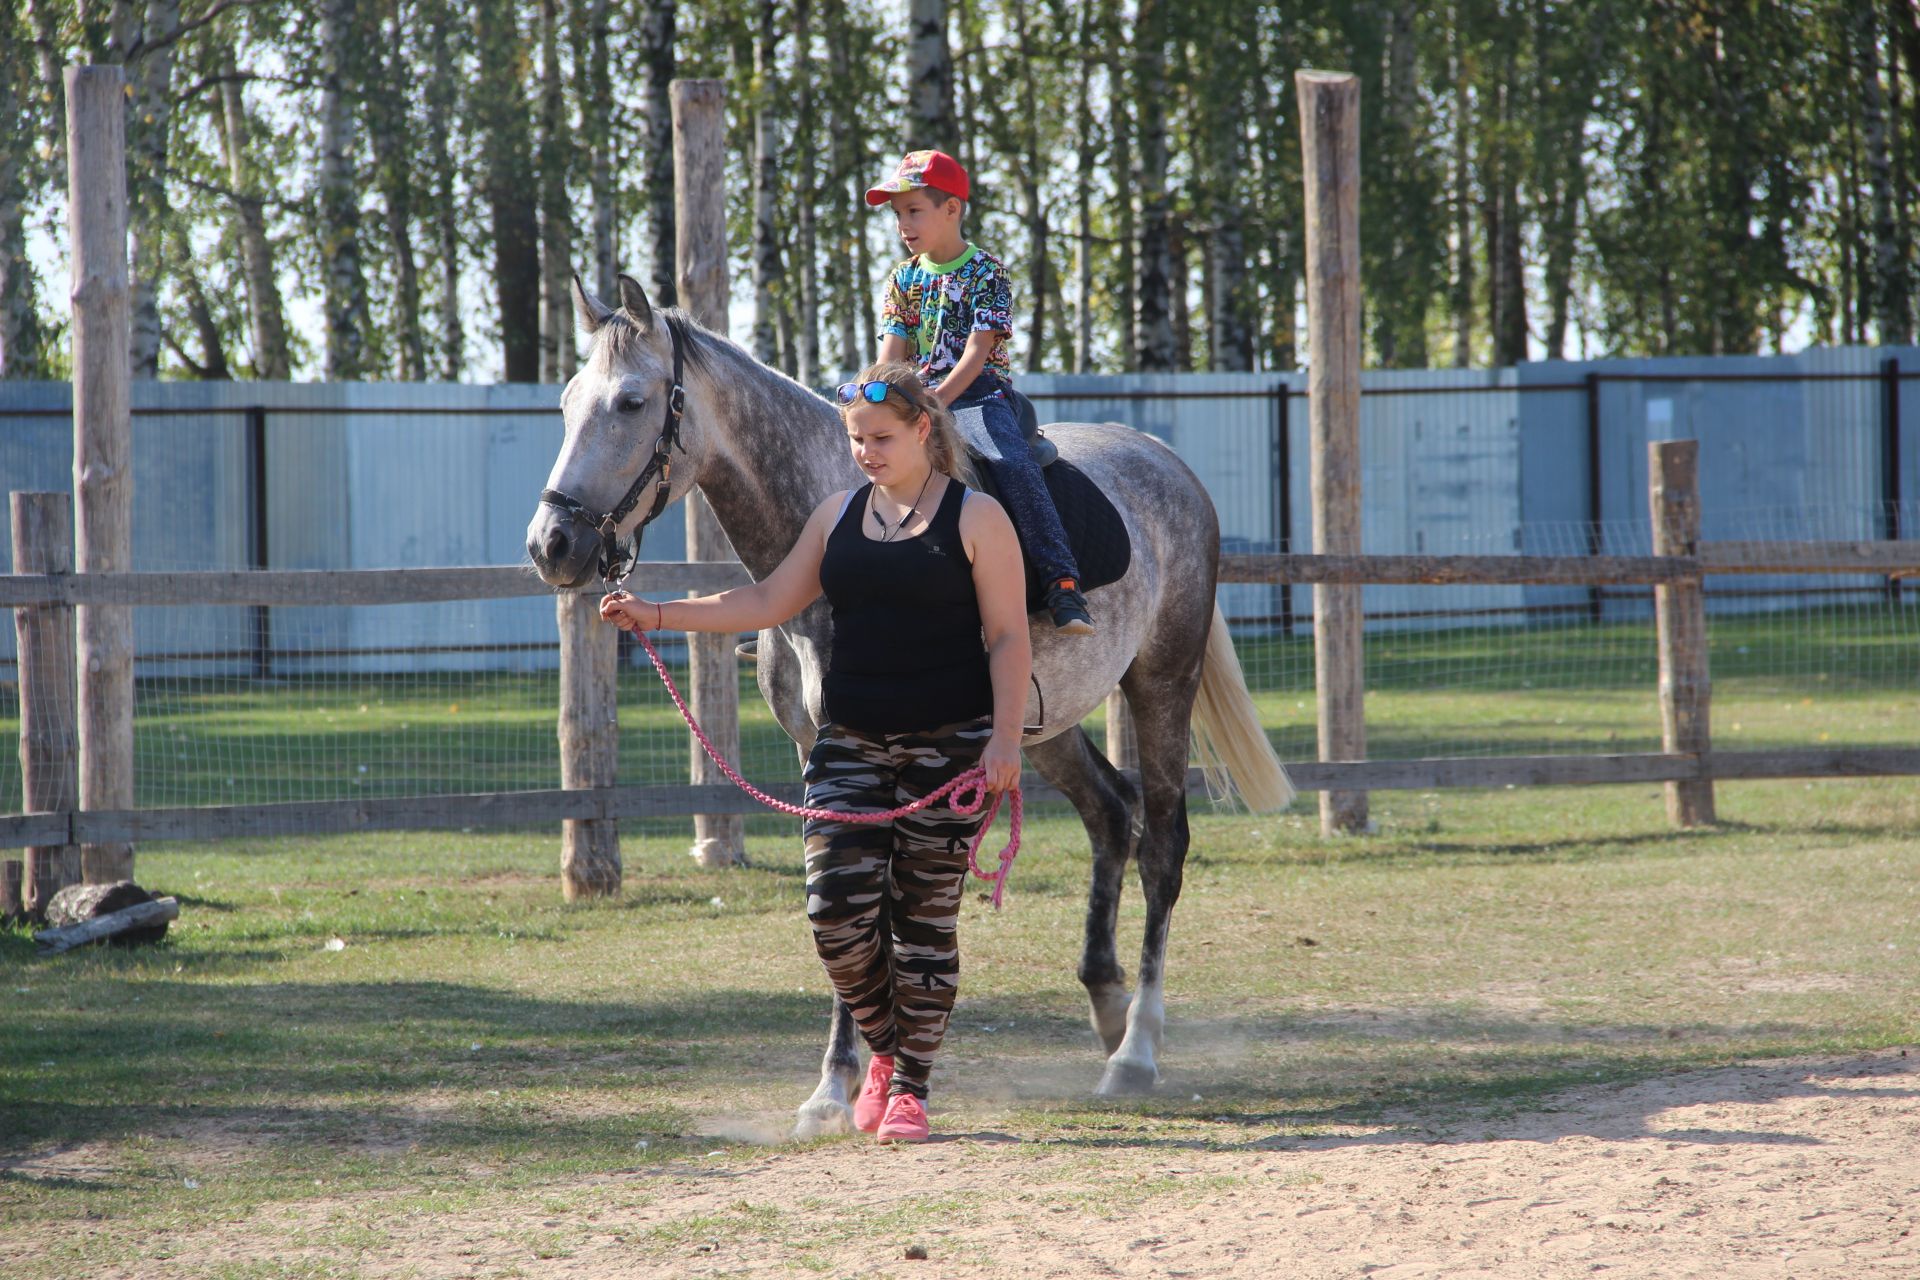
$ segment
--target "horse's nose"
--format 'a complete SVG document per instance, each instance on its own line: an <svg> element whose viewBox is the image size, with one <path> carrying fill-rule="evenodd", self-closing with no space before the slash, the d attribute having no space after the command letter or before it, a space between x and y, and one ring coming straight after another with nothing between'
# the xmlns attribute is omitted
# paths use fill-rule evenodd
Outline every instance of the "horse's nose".
<svg viewBox="0 0 1920 1280"><path fill-rule="evenodd" d="M564 524L557 524L548 530L544 543L544 550L547 564L558 564L564 562L572 550L572 538ZM530 541L529 549L537 561L540 551L534 547Z"/></svg>

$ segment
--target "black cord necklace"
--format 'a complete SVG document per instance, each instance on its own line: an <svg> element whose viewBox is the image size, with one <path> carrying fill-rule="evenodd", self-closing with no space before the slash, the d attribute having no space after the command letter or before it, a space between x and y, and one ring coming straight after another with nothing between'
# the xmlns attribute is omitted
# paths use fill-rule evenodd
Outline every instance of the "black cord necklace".
<svg viewBox="0 0 1920 1280"><path fill-rule="evenodd" d="M922 486L913 503L889 530L888 523L877 510L877 497L879 486L875 483L870 493L870 511L882 532L881 542L890 542L915 515L920 501L924 496L934 470L930 467Z"/></svg>

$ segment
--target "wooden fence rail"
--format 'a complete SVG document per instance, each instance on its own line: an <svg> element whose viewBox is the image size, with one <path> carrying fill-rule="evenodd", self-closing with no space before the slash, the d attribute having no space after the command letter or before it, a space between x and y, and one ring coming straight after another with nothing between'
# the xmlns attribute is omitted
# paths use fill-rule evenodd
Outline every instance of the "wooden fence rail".
<svg viewBox="0 0 1920 1280"><path fill-rule="evenodd" d="M1571 585L1657 585L1710 575L1856 574L1920 578L1920 541L1796 542L1705 542L1693 556L1543 556L1231 554L1220 557L1220 584ZM523 565L341 570L238 570L69 574L0 574L0 608L58 605L357 606L522 598L557 594ZM750 577L738 563L640 562L626 586L639 593L710 592L746 584ZM606 590L595 581L574 590L595 596Z"/></svg>
<svg viewBox="0 0 1920 1280"><path fill-rule="evenodd" d="M0 816L0 848L422 828L509 826L760 812L756 804L728 784L599 787L267 804L32 813ZM1221 557L1221 583L1607 584L1659 586L1697 582L1705 574L1859 573L1881 576L1920 576L1920 542L1703 543L1689 556L1487 556L1233 555ZM1742 779L1920 775L1920 748L1811 748L1805 749L1357 761L1295 761L1286 766L1300 790L1341 792L1538 785L1683 784ZM21 609L98 604L138 606L340 606L521 598L557 594L520 565L442 569L251 571L0 575L0 607ZM715 591L749 580L739 564L649 562L638 565L628 587L640 592ZM797 799L797 783L764 787L779 798ZM589 596L605 589L597 582L576 590ZM1205 790L1196 772L1189 789Z"/></svg>

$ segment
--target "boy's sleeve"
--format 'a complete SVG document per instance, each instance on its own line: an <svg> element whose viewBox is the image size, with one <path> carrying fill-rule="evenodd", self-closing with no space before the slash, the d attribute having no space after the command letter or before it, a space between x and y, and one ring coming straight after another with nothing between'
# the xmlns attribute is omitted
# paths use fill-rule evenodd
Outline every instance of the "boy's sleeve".
<svg viewBox="0 0 1920 1280"><path fill-rule="evenodd" d="M900 274L897 269L889 273L883 296L880 320L880 328L883 335L912 339L919 321L918 308L914 306L900 284Z"/></svg>
<svg viewBox="0 0 1920 1280"><path fill-rule="evenodd" d="M1011 316L1012 306L1010 280L1003 266L996 262L990 269L979 273L974 279L969 291L973 319L971 329L976 332L1012 333Z"/></svg>

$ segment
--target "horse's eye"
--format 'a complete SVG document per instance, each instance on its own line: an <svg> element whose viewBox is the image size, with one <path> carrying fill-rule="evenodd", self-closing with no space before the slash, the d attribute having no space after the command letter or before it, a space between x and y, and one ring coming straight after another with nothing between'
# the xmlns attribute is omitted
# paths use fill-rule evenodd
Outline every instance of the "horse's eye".
<svg viewBox="0 0 1920 1280"><path fill-rule="evenodd" d="M637 396L628 395L620 397L616 405L617 411L624 414L638 413L643 404L643 399Z"/></svg>

